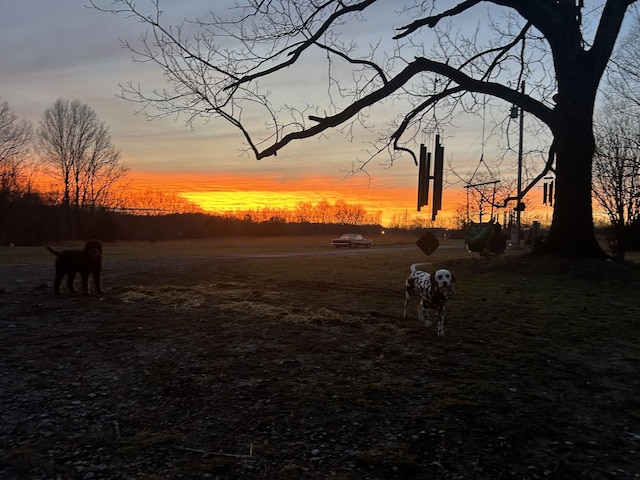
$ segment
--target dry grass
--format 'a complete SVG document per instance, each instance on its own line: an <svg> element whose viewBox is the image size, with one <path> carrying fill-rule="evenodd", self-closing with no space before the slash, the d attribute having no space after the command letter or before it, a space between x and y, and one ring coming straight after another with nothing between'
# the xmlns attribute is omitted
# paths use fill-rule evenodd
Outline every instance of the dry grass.
<svg viewBox="0 0 640 480"><path fill-rule="evenodd" d="M155 242L120 242L104 243L105 254L110 260L121 259L180 257L190 256L208 256L224 254L246 254L266 252L271 253L301 253L320 250L334 250L330 245L331 238L325 235L288 236L269 237L233 237ZM0 246L0 265L16 265L42 263L47 263L51 261L51 254L42 246L18 246L14 247ZM381 234L367 237L373 239L376 246L412 245L416 240L415 236L407 234L400 234L388 235ZM62 245L55 245L60 248L82 248L83 242L67 242Z"/></svg>
<svg viewBox="0 0 640 480"><path fill-rule="evenodd" d="M5 270L21 275L23 288L1 296L4 317L0 345L0 449L0 478L209 478L384 479L395 478L474 479L564 479L639 478L637 455L640 444L640 331L636 325L640 314L640 270L636 265L532 259L516 252L489 258L469 254L460 248L441 248L428 258L417 249L394 245L359 251L336 251L306 239L286 250L303 256L278 256L281 247L189 244L188 254L177 256L180 245L161 245L136 253L133 245L123 246L121 259L107 245L104 297L53 297L50 291L28 288L48 279L51 272L40 265ZM402 319L403 283L411 263L422 261L452 269L457 279L457 293L448 306L444 339L418 323L414 302L409 320Z"/></svg>

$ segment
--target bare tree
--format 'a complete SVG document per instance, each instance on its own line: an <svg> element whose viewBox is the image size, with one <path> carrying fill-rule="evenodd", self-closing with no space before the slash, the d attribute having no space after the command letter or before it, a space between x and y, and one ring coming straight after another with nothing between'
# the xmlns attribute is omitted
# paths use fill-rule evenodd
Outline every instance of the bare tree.
<svg viewBox="0 0 640 480"><path fill-rule="evenodd" d="M331 216L332 206L326 199L322 199L324 200L319 201L315 208L317 215L315 219L315 223L327 223L331 221Z"/></svg>
<svg viewBox="0 0 640 480"><path fill-rule="evenodd" d="M640 111L640 16L636 16L629 34L623 40L621 44L617 49L607 75L608 88L606 90L607 96L611 102L621 101L626 102L635 107L631 113L637 115Z"/></svg>
<svg viewBox="0 0 640 480"><path fill-rule="evenodd" d="M594 197L605 211L614 227L617 245L614 251L620 258L624 258L625 249L629 247L629 226L640 224L640 34L640 17L636 14L632 27L617 49L607 73L605 88L605 105L598 113L596 120L596 139L597 149L594 158Z"/></svg>
<svg viewBox="0 0 640 480"><path fill-rule="evenodd" d="M129 192L124 202L123 210L140 215L150 215L148 216L179 214L186 213L202 213L203 209L197 204L174 192L166 192L162 190L149 188L141 192Z"/></svg>
<svg viewBox="0 0 640 480"><path fill-rule="evenodd" d="M1 201L10 200L15 196L25 192L28 181L27 163L31 155L31 149L30 145L32 133L32 125L26 121L19 121L7 102L0 100L0 197Z"/></svg>
<svg viewBox="0 0 640 480"><path fill-rule="evenodd" d="M62 202L66 207L74 206L77 210L92 209L105 203L114 184L124 178L128 168L120 162L120 154L111 141L109 130L93 109L78 100L71 101L58 99L53 106L45 111L38 130L38 147L42 162L47 166L50 173L61 184L63 191Z"/></svg>
<svg viewBox="0 0 640 480"><path fill-rule="evenodd" d="M622 242L624 227L640 220L640 117L629 113L626 104L617 103L608 106L597 116L596 131L596 137L597 149L594 158L594 180L593 189L595 198L607 213L616 231L617 237Z"/></svg>
<svg viewBox="0 0 640 480"><path fill-rule="evenodd" d="M472 109L477 94L484 94L518 106L547 126L553 139L544 170L523 190L523 195L552 168L556 175L556 202L552 223L544 251L567 257L601 257L605 255L595 238L591 203L592 159L595 149L592 121L597 90L618 36L624 18L634 0L607 0L586 8L583 0L460 0L458 4L443 10L440 2L422 1L387 16L397 29L389 51L383 52L383 41L364 53L350 36L350 24L365 17L370 10L383 8L389 4L376 0L327 0L319 3L302 0L248 0L234 11L240 15L229 20L212 13L210 19L192 21L173 27L163 23L159 0L150 0L152 11L147 13L132 0L112 0L102 7L97 0L91 2L98 9L137 18L150 29L137 44L125 43L140 60L157 63L172 88L145 94L134 82L125 87L122 95L156 108L159 115L187 114L187 119L220 117L238 128L257 159L273 155L293 141L325 134L332 129L341 129L347 136L358 123L366 124L370 108L391 98L401 111L379 151L404 152L414 157L418 134L428 128L436 105ZM328 92L324 105L291 105L289 92L282 92L282 101L270 93L279 88L268 81L287 82L298 65L301 77L312 80L307 59L313 60L328 59L328 86L316 90ZM506 23L489 20L491 39L483 43L484 32L453 32L454 21L469 12L477 12L485 4L510 17ZM255 106L264 108L267 129L253 134L249 122ZM525 94L521 86L524 80L537 86Z"/></svg>
<svg viewBox="0 0 640 480"><path fill-rule="evenodd" d="M314 208L313 204L310 202L298 202L295 207L294 213L295 217L295 221L299 223L314 222L315 219Z"/></svg>
<svg viewBox="0 0 640 480"><path fill-rule="evenodd" d="M508 197L509 193L515 191L514 186L507 181L502 179L500 173L496 174L490 171L480 171L476 170L471 176L465 179L457 177L465 183L466 207L466 223L472 220L481 223L495 219L499 213L498 208L504 207L504 203L503 199Z"/></svg>

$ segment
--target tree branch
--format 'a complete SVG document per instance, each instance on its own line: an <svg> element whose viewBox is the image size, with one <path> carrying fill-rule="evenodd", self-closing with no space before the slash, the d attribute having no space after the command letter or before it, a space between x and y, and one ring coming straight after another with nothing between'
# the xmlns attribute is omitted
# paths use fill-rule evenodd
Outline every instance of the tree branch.
<svg viewBox="0 0 640 480"><path fill-rule="evenodd" d="M333 24L341 16L351 13L362 11L378 0L365 0L360 3L343 8L334 12L326 19L318 30L293 51L288 53L289 59L263 71L241 77L237 81L226 87L226 89L231 89L244 83L248 83L259 78L264 77L293 65L307 48L315 44L318 40ZM334 2L329 1L325 6ZM324 7L318 7L319 10Z"/></svg>
<svg viewBox="0 0 640 480"><path fill-rule="evenodd" d="M367 107L368 107L385 98L403 86L412 78L423 71L418 62L415 61L410 64L396 76L390 80L380 88L356 101L337 114L327 117L308 116L310 120L317 122L315 126L285 135L283 138L256 155L258 159L274 155L282 148L292 141L298 139L308 138L318 134L328 129L339 125L345 122Z"/></svg>
<svg viewBox="0 0 640 480"><path fill-rule="evenodd" d="M444 98L463 91L465 90L461 87L455 87L450 89L446 89L441 92L430 97L406 115L398 128L390 137L393 141L394 150L406 152L412 157L416 166L418 166L418 160L413 151L407 148L399 146L398 142L408 127L412 119L416 117L420 113L424 111Z"/></svg>
<svg viewBox="0 0 640 480"><path fill-rule="evenodd" d="M323 44L317 43L316 44L319 48L324 49L333 54L342 58L349 63L357 65L362 65L367 66L371 68L376 71L382 82L386 84L388 81L387 77L385 73L380 66L370 61L364 60L354 59L348 56L344 53Z"/></svg>
<svg viewBox="0 0 640 480"><path fill-rule="evenodd" d="M553 110L543 104L520 92L496 83L477 80L449 65L422 57L418 57L395 77L391 79L379 89L354 102L336 115L325 117L309 116L310 120L317 122L315 126L288 134L268 148L257 154L258 160L272 155L292 141L311 137L345 122L364 109L385 98L400 88L416 75L423 72L431 72L443 75L458 84L460 88L451 89L449 93L464 91L489 94L520 106L546 123L551 125L553 120Z"/></svg>
<svg viewBox="0 0 640 480"><path fill-rule="evenodd" d="M511 196L506 198L502 206L506 207L509 201L516 201L520 200L548 173L553 170L553 164L555 161L556 156L556 152L555 141L550 145L549 153L545 167L526 187L522 190L520 199L516 196Z"/></svg>
<svg viewBox="0 0 640 480"><path fill-rule="evenodd" d="M486 0L465 0L460 4L449 10L435 16L431 16L417 20L406 26L397 29L403 31L403 32L393 37L393 39L399 39L407 36L425 25L432 28L441 20L446 17L454 16Z"/></svg>
<svg viewBox="0 0 640 480"><path fill-rule="evenodd" d="M517 105L549 125L553 125L553 110L542 103L519 91L507 87L502 84L474 79L458 69L447 64L420 57L414 61L420 66L421 70L428 71L442 75L456 83L469 92L482 93L496 97Z"/></svg>
<svg viewBox="0 0 640 480"><path fill-rule="evenodd" d="M621 26L625 16L628 7L637 0L610 0L606 2L598 27L592 47L588 53L591 62L597 70L604 71L612 53L618 34L613 34L610 32L620 32Z"/></svg>

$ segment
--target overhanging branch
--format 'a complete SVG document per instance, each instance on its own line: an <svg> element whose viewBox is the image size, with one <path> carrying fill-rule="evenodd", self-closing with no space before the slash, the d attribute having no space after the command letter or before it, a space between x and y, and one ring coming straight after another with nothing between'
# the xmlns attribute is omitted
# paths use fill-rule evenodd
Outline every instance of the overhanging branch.
<svg viewBox="0 0 640 480"><path fill-rule="evenodd" d="M555 161L556 154L555 141L550 146L548 158L544 168L540 174L539 174L522 190L520 198L516 196L511 196L506 198L502 206L503 208L507 206L508 202L513 201L518 201L522 199L539 181L543 179L546 174L553 170L553 164Z"/></svg>
<svg viewBox="0 0 640 480"><path fill-rule="evenodd" d="M345 7L332 13L323 23L319 29L303 42L294 50L288 53L289 59L263 71L241 77L237 81L226 87L226 89L234 88L239 85L248 83L259 78L264 77L293 65L299 58L306 49L315 44L318 40L333 24L341 16L363 10L378 0L365 0L360 3ZM333 3L328 1L327 5ZM322 8L318 6L318 10Z"/></svg>
<svg viewBox="0 0 640 480"><path fill-rule="evenodd" d="M258 153L257 158L260 159L274 155L282 148L294 140L308 138L316 135L328 129L341 125L364 109L384 99L403 86L412 78L416 75L424 71L419 62L415 61L411 63L395 77L391 79L380 88L356 101L337 114L326 117L309 116L309 120L317 122L317 124L309 128L287 134L281 139L263 151Z"/></svg>
<svg viewBox="0 0 640 480"><path fill-rule="evenodd" d="M431 16L417 20L406 26L400 28L397 30L403 30L403 32L393 37L395 39L399 39L407 36L425 25L432 28L441 20L447 17L454 16L474 6L484 0L466 0L453 8L435 16Z"/></svg>
<svg viewBox="0 0 640 480"><path fill-rule="evenodd" d="M394 150L399 151L403 151L409 153L413 159L416 166L418 166L418 160L412 150L398 145L399 140L408 127L411 122L417 115L436 103L446 97L460 92L464 90L462 87L453 87L455 88L446 89L439 93L433 95L419 105L406 115L398 128L390 137L393 141Z"/></svg>
<svg viewBox="0 0 640 480"><path fill-rule="evenodd" d="M428 58L420 57L415 59L415 61L423 71L428 71L439 74L451 80L469 92L482 93L496 97L517 105L538 118L549 126L553 126L553 110L542 103L519 91L510 88L498 83L479 80L473 78L461 71L447 64L427 59Z"/></svg>
<svg viewBox="0 0 640 480"><path fill-rule="evenodd" d="M450 89L449 94L465 90L471 92L488 94L518 105L539 118L548 125L552 124L552 110L541 103L522 93L497 83L477 80L449 65L422 57L418 57L396 76L377 90L356 101L335 115L327 117L309 116L310 120L317 122L314 126L295 132L290 133L266 149L256 155L258 159L274 155L282 148L294 140L308 138L344 123L364 109L384 99L403 86L416 75L423 72L430 72L439 74L460 85L454 89Z"/></svg>

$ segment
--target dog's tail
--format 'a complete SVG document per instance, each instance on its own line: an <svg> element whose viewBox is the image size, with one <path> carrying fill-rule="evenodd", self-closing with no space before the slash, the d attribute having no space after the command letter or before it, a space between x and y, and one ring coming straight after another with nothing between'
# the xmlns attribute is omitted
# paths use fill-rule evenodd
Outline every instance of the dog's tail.
<svg viewBox="0 0 640 480"><path fill-rule="evenodd" d="M430 262L424 262L422 263L415 263L410 266L411 273L415 273L417 269L418 266L425 265L429 265L432 263Z"/></svg>
<svg viewBox="0 0 640 480"><path fill-rule="evenodd" d="M52 253L52 254L58 256L60 252L56 250L50 246L47 245L46 247L48 251Z"/></svg>

